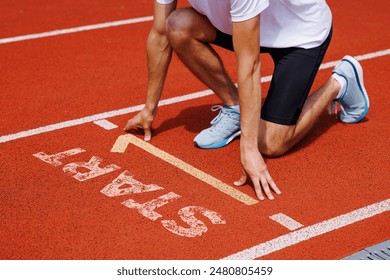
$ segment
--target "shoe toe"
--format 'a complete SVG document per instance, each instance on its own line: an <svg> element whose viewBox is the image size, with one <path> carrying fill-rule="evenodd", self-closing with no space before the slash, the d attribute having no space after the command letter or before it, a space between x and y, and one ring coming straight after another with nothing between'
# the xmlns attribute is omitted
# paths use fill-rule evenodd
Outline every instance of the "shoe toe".
<svg viewBox="0 0 390 280"><path fill-rule="evenodd" d="M194 139L193 141L194 141L195 146L200 147L208 146L209 145L213 144L210 138L207 134L207 130L204 130L198 134Z"/></svg>

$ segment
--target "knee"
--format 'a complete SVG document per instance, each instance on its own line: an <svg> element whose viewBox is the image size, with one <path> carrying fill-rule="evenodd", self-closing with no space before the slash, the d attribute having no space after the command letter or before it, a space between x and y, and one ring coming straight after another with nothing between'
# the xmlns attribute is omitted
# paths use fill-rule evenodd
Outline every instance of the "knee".
<svg viewBox="0 0 390 280"><path fill-rule="evenodd" d="M185 8L183 9L179 9L174 11L170 14L166 20L166 33L170 44L173 48L178 47L184 43L191 38L192 25L191 22L191 11Z"/></svg>
<svg viewBox="0 0 390 280"><path fill-rule="evenodd" d="M261 137L259 140L259 150L262 155L266 157L272 158L279 157L283 155L288 151L289 147L289 143L287 135L283 134L285 133L277 132L271 133L269 132L264 135L267 137Z"/></svg>
<svg viewBox="0 0 390 280"><path fill-rule="evenodd" d="M288 152L288 151L293 145L295 134L296 126L294 125L287 126L270 122L264 121L260 127L258 143L259 150L262 155L266 157L273 158L282 156Z"/></svg>
<svg viewBox="0 0 390 280"><path fill-rule="evenodd" d="M259 150L261 154L265 157L270 158L276 158L282 156L287 152L287 148L282 144L274 143L264 143L266 144L259 145Z"/></svg>

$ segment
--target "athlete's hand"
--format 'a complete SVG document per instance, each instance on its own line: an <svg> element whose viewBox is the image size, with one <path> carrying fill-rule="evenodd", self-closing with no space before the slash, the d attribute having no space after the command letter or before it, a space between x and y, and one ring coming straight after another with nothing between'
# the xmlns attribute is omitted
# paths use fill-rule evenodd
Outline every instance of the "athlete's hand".
<svg viewBox="0 0 390 280"><path fill-rule="evenodd" d="M128 121L125 127L124 126L124 131L129 132L135 131L138 130L144 130L144 140L146 141L150 141L152 136L152 124L154 119L154 115L148 110L144 107L138 114Z"/></svg>
<svg viewBox="0 0 390 280"><path fill-rule="evenodd" d="M258 150L249 150L245 151L241 150L241 161L243 169L243 173L240 179L233 184L236 186L242 186L248 181L248 177L252 181L257 196L260 200L264 200L263 191L270 200L274 199L272 192L273 191L277 194L281 194L281 192L272 178L269 173L266 165L263 158Z"/></svg>

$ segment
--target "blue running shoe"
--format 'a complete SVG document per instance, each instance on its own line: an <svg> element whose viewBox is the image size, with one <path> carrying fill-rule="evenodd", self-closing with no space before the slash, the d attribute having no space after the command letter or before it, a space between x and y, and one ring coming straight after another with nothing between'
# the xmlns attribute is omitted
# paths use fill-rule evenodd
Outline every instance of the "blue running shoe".
<svg viewBox="0 0 390 280"><path fill-rule="evenodd" d="M194 142L195 146L205 149L210 149L223 147L230 143L234 138L240 135L240 113L236 110L228 106L223 106L217 105L212 107L212 111L220 110L219 114L211 121L211 127L207 128L202 131L194 138Z"/></svg>
<svg viewBox="0 0 390 280"><path fill-rule="evenodd" d="M337 99L333 100L329 109L330 114L334 106L336 114L337 116L337 106L336 102L339 102L341 107L340 120L345 123L356 123L363 119L367 113L369 108L369 99L363 81L363 70L359 62L354 58L350 56L345 56L332 72L346 80L346 89Z"/></svg>

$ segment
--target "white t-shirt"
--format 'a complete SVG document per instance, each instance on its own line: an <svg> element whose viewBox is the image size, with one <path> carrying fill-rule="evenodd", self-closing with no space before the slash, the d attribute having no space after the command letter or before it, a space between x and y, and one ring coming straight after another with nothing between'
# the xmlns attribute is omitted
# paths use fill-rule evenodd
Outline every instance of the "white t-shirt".
<svg viewBox="0 0 390 280"><path fill-rule="evenodd" d="M261 13L260 41L260 45L264 47L280 48L293 47L312 48L321 45L325 40L329 34L332 23L332 17L331 12L325 0L189 0L192 7L200 13L205 15L217 29L227 34L232 34L232 22L238 22L247 20ZM155 0L161 4L169 4L175 0Z"/></svg>

